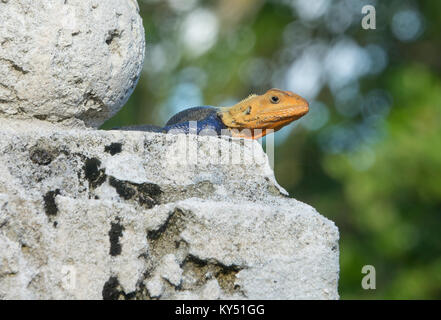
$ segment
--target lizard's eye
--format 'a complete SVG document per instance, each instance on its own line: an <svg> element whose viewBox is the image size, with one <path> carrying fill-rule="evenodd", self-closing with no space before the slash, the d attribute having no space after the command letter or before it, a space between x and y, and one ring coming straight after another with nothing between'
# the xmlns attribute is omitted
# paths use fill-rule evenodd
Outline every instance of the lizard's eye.
<svg viewBox="0 0 441 320"><path fill-rule="evenodd" d="M279 97L276 96L272 96L270 100L271 102L271 103L275 104L279 103L280 100Z"/></svg>
<svg viewBox="0 0 441 320"><path fill-rule="evenodd" d="M251 106L248 106L244 113L246 114L244 115L249 115L251 112Z"/></svg>

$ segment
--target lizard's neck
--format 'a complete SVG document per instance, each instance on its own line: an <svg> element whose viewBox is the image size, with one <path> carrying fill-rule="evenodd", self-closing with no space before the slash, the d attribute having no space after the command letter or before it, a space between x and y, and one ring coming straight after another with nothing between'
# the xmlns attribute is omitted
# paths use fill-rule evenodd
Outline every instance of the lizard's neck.
<svg viewBox="0 0 441 320"><path fill-rule="evenodd" d="M246 110L248 106L252 105L258 96L253 94L246 98L236 104L232 106L226 107L220 107L218 112L219 116L224 124L225 125L230 128L238 128L243 126L238 123L240 113Z"/></svg>

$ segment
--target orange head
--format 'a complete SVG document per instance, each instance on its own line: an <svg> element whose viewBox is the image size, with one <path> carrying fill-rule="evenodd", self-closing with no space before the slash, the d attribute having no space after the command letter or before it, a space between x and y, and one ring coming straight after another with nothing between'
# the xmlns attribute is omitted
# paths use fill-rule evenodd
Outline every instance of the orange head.
<svg viewBox="0 0 441 320"><path fill-rule="evenodd" d="M221 108L219 115L224 123L228 128L237 129L232 131L234 136L239 137L243 137L256 139L266 135L269 129L276 131L295 120L305 115L309 110L308 102L303 98L290 91L284 91L277 89L271 89L262 95L252 95L232 107Z"/></svg>

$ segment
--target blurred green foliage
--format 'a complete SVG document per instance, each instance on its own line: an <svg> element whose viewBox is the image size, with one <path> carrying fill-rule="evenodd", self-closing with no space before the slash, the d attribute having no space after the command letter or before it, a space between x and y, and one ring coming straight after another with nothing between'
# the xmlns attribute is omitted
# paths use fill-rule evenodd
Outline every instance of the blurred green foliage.
<svg viewBox="0 0 441 320"><path fill-rule="evenodd" d="M295 198L311 205L336 223L340 230L340 258L341 266L339 291L343 299L441 299L441 112L441 0L387 2L355 0L317 1L322 7L303 0L259 1L246 0L190 1L170 0L166 1L144 0L139 2L146 32L147 50L144 70L138 85L126 106L102 128L142 123L163 124L175 112L194 105L231 105L253 92L262 93L272 87L290 90L305 96L311 103L311 112L303 119L276 134L275 174L279 182ZM361 6L373 3L377 10L377 30L361 29ZM361 289L362 270L363 265L375 265L377 275L376 290ZM309 82L315 86L304 87Z"/></svg>
<svg viewBox="0 0 441 320"><path fill-rule="evenodd" d="M435 77L426 69L419 66L406 66L390 75L389 83L397 106L390 115L386 124L388 135L374 146L372 151L362 150L354 154L343 154L324 158L322 164L326 173L342 183L341 191L346 203L347 209L352 215L348 232L341 230L341 265L342 271L356 269L365 264L371 264L377 267L377 293L363 295L379 298L403 298L428 299L441 297L441 238L438 233L441 228L440 210L441 206L441 125L441 81ZM372 152L376 160L369 169L362 171L354 170L350 162L373 156L364 152ZM341 281L343 297L345 287L356 287L360 278L357 272L352 272L346 277L343 271ZM348 289L348 297L359 297L360 292Z"/></svg>

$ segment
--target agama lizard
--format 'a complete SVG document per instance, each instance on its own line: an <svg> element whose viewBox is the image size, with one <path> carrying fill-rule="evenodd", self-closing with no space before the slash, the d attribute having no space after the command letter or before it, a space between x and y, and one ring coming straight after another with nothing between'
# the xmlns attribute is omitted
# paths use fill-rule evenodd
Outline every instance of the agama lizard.
<svg viewBox="0 0 441 320"><path fill-rule="evenodd" d="M203 134L203 132L214 132L218 135L230 135L234 137L256 139L264 136L270 132L269 129L276 131L305 115L309 110L308 102L303 98L290 91L284 91L277 89L271 89L262 95L252 95L231 107L219 107L207 106L195 107L184 110L176 114L168 121L164 127L160 127L151 125L143 125L120 128L122 130L147 131L169 133L192 133Z"/></svg>

